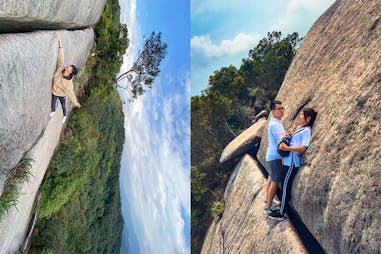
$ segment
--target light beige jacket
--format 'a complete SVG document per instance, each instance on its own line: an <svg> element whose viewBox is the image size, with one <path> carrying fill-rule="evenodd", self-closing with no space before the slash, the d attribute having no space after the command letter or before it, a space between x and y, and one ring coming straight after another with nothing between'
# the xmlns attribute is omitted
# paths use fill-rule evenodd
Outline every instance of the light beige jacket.
<svg viewBox="0 0 381 254"><path fill-rule="evenodd" d="M58 55L56 71L55 71L53 79L52 93L56 96L67 96L74 105L74 106L79 107L80 105L76 97L72 80L65 79L63 76L62 71L64 68L64 57L63 48L59 48L58 51Z"/></svg>

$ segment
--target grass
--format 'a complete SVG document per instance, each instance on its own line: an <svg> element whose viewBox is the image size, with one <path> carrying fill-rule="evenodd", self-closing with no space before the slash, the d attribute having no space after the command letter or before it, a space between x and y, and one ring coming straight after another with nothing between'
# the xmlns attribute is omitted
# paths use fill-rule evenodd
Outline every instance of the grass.
<svg viewBox="0 0 381 254"><path fill-rule="evenodd" d="M19 188L20 184L28 181L32 175L30 170L34 161L33 159L27 156L24 156L17 165L6 174L6 178L3 192L0 198L0 220L9 212L12 207L17 205L19 194Z"/></svg>
<svg viewBox="0 0 381 254"><path fill-rule="evenodd" d="M224 203L221 201L214 201L212 207L211 206L211 211L212 217L213 217L215 221L217 221L221 218L224 211Z"/></svg>

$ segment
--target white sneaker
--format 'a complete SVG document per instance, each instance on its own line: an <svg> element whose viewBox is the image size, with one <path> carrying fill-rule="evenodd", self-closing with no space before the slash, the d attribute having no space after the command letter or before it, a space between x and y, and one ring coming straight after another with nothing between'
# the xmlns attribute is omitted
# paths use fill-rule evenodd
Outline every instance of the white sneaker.
<svg viewBox="0 0 381 254"><path fill-rule="evenodd" d="M52 112L51 111L49 115L51 116L49 117L53 117L56 112L57 111L53 111Z"/></svg>
<svg viewBox="0 0 381 254"><path fill-rule="evenodd" d="M62 123L63 125L66 121L66 117L65 115L62 119Z"/></svg>

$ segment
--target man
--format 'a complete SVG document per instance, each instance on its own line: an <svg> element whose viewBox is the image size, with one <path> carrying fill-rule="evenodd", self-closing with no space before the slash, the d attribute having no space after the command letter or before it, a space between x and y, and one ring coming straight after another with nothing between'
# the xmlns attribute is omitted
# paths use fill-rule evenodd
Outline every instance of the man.
<svg viewBox="0 0 381 254"><path fill-rule="evenodd" d="M284 114L284 108L281 101L275 100L270 103L270 108L272 116L270 118L268 126L268 148L266 154L266 160L270 174L267 180L266 187L266 197L264 213L266 216L277 210L272 206L273 200L280 182L282 182L285 174L284 174L282 162L282 157L278 154L277 149L278 144L280 143L285 134L281 119Z"/></svg>

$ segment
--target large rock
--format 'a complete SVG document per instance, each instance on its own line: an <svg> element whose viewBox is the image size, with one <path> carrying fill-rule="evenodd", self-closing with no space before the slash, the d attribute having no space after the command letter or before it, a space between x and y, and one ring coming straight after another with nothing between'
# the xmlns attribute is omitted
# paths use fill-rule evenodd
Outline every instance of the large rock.
<svg viewBox="0 0 381 254"><path fill-rule="evenodd" d="M52 77L56 66L58 44L55 39L53 30L43 32L24 33L14 34L4 34L0 35L0 145L0 173L3 173L15 166L22 157L25 152L29 150L42 134L49 119ZM80 67L83 67L93 43L94 34L92 29L77 31L61 31L62 42L64 47L65 59L65 64L74 64Z"/></svg>
<svg viewBox="0 0 381 254"><path fill-rule="evenodd" d="M236 168L237 172L231 185L229 195L225 201L225 210L221 219L217 222L213 222L208 231L203 245L201 253L206 254L238 253L242 254L261 253L290 253L301 254L307 252L297 235L287 220L280 223L270 219L263 215L263 210L264 206L263 202L265 190L265 180L257 164L248 154L241 159Z"/></svg>
<svg viewBox="0 0 381 254"><path fill-rule="evenodd" d="M254 124L249 128L243 132L228 144L224 149L221 155L220 160L221 163L228 161L232 159L241 155L249 150L259 143L261 138L264 126L266 122L266 118L261 118Z"/></svg>
<svg viewBox="0 0 381 254"><path fill-rule="evenodd" d="M304 162L294 182L292 198L292 204L305 224L328 253L379 253L381 240L380 228L381 222L380 198L381 188L381 129L379 125L381 115L381 1L377 0L342 0L333 4L315 23L304 39L287 73L277 98L284 102L287 109L283 121L288 126L301 107L306 106L316 109L319 113L313 129L311 144L303 160ZM258 155L264 165L267 135L265 133Z"/></svg>
<svg viewBox="0 0 381 254"><path fill-rule="evenodd" d="M23 245L25 239L28 234L29 226L29 222L32 216L35 199L41 183L43 179L51 158L58 144L62 127L61 118L56 114L48 123L42 136L28 153L28 155L34 160L30 171L33 176L29 182L24 182L20 187L20 194L18 198L17 206L12 208L2 220L0 220L0 253L16 253Z"/></svg>
<svg viewBox="0 0 381 254"><path fill-rule="evenodd" d="M2 32L31 31L41 29L75 29L82 28L93 25L99 20L104 8L106 0L83 0L79 1L67 0L52 0L36 1L14 0L0 0L0 32Z"/></svg>

